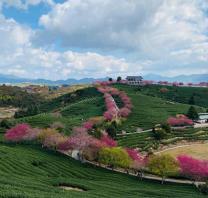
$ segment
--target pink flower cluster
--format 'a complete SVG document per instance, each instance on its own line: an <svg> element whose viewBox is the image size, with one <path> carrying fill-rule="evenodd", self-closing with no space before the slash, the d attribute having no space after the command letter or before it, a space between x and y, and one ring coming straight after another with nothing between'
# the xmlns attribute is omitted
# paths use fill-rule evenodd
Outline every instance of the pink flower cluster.
<svg viewBox="0 0 208 198"><path fill-rule="evenodd" d="M65 151L76 149L77 150L84 150L88 148L93 148L97 150L103 147L113 147L117 146L117 142L111 138L106 134L103 135L100 140L86 133L75 133L75 134L69 137L66 141L59 144L58 149L58 150Z"/></svg>
<svg viewBox="0 0 208 198"><path fill-rule="evenodd" d="M23 124L18 124L14 127L6 131L5 135L5 139L9 141L16 142L24 140L32 140L36 138L39 132L39 130L37 129L32 129L28 124L22 123Z"/></svg>
<svg viewBox="0 0 208 198"><path fill-rule="evenodd" d="M94 124L92 121L87 121L85 122L84 122L82 126L84 126L82 127L88 130L91 130L93 128Z"/></svg>
<svg viewBox="0 0 208 198"><path fill-rule="evenodd" d="M147 157L142 156L138 151L134 149L127 148L125 149L129 156L132 161L131 165L129 166L132 168L137 170L141 170L140 171L146 166L147 162Z"/></svg>
<svg viewBox="0 0 208 198"><path fill-rule="evenodd" d="M132 108L132 104L130 99L125 92L121 92L120 91L119 96L124 105L121 109L120 108L119 115L122 117L126 117L124 118L128 117L131 112Z"/></svg>
<svg viewBox="0 0 208 198"><path fill-rule="evenodd" d="M139 152L134 149L126 148L126 150L130 158L135 161L140 161L144 158L138 153Z"/></svg>
<svg viewBox="0 0 208 198"><path fill-rule="evenodd" d="M117 142L110 137L106 134L105 134L101 137L100 142L101 140L102 144L108 147L116 147L117 146Z"/></svg>
<svg viewBox="0 0 208 198"><path fill-rule="evenodd" d="M117 118L119 110L119 109L116 104L114 99L113 99L112 95L108 94L110 93L105 93L104 95L106 107L107 111L105 112L104 113L104 118L108 121L110 121Z"/></svg>
<svg viewBox="0 0 208 198"><path fill-rule="evenodd" d="M130 99L125 92L119 91L118 89L107 86L108 84L104 86L100 84L101 85L97 88L99 92L103 93L104 95L106 107L107 111L104 114L104 118L108 121L112 121L112 120L117 118L118 117L128 117L131 112L132 106L131 100ZM124 105L121 109L119 109L113 97L114 96L119 96Z"/></svg>
<svg viewBox="0 0 208 198"><path fill-rule="evenodd" d="M193 125L193 121L185 116L186 115L181 115L177 117L172 117L168 118L167 122L172 126L188 126Z"/></svg>
<svg viewBox="0 0 208 198"><path fill-rule="evenodd" d="M181 174L185 176L194 180L204 180L208 179L208 160L201 160L195 159L189 156L185 155L178 156L178 160L181 172Z"/></svg>

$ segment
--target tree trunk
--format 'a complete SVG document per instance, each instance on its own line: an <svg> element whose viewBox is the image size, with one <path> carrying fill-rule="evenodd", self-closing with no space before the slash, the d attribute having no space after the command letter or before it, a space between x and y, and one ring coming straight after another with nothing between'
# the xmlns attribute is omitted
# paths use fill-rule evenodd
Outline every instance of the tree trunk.
<svg viewBox="0 0 208 198"><path fill-rule="evenodd" d="M140 180L144 179L143 178L143 173L141 169L140 174Z"/></svg>
<svg viewBox="0 0 208 198"><path fill-rule="evenodd" d="M166 177L162 176L161 184L164 184L165 180L165 178Z"/></svg>

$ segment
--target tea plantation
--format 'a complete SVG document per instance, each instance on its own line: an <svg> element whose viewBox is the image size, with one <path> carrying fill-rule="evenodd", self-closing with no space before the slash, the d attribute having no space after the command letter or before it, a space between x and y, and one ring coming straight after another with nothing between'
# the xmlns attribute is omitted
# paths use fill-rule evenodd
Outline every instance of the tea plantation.
<svg viewBox="0 0 208 198"><path fill-rule="evenodd" d="M186 185L166 184L162 185L159 183L145 180L141 181L136 177L129 176L122 174L109 171L101 168L97 168L75 161L69 157L63 155L52 151L45 150L36 145L20 145L6 144L2 142L0 144L0 156L1 160L0 167L0 182L1 186L0 191L0 197L5 198L50 198L54 197L59 198L77 197L82 198L98 198L102 197L111 198L133 198L137 197L150 198L165 198L170 197L187 198L191 197L196 198L204 197L191 185ZM77 187L84 190L83 192L79 192L71 190L69 191L58 188L59 185Z"/></svg>
<svg viewBox="0 0 208 198"><path fill-rule="evenodd" d="M118 198L133 198L137 197L148 198L171 198L175 197L180 198L199 198L203 197L195 187L191 185L175 184L166 183L162 186L160 182L155 182L148 180L141 180L136 177L114 172L75 161L69 157L54 151L50 151L42 148L35 143L9 144L4 142L3 135L4 130L0 129L0 193L0 197L5 198L63 198L67 197L92 198ZM64 132L69 135L73 127L78 126L90 117L101 116L105 110L104 100L101 94L97 92L95 88L91 87L85 89L79 90L73 93L67 94L43 103L40 108L41 113L37 115L22 118L12 121L15 123L25 122L35 127L45 128L56 122L60 122L65 125ZM118 88L125 91L131 99L134 107L132 113L127 120L124 121L118 131L124 130L128 132L135 132L138 128L149 129L155 124L163 122L170 116L174 116L180 113L186 113L190 105L186 104L172 102L156 97L145 95L143 91L124 85L114 85ZM143 150L147 150L151 147L157 147L158 143L151 132L128 135L123 137L118 136L119 145L131 147L139 147ZM208 139L208 132L205 128L203 134L194 129L188 129L182 133L174 131L161 143L166 144L173 143L178 140L199 140ZM81 192L70 190L62 190L59 186L75 187L84 190ZM202 107L196 106L197 110L201 112L207 111Z"/></svg>
<svg viewBox="0 0 208 198"><path fill-rule="evenodd" d="M186 114L190 106L190 105L180 103L172 102L156 97L145 95L137 88L133 86L123 85L115 85L115 87L126 92L131 99L133 104L133 110L131 114L128 118L120 128L120 131L124 130L127 132L136 132L137 128L148 129L152 128L154 125L165 121L171 116L175 116L177 114ZM204 112L207 110L203 107L196 106L197 110L200 112Z"/></svg>

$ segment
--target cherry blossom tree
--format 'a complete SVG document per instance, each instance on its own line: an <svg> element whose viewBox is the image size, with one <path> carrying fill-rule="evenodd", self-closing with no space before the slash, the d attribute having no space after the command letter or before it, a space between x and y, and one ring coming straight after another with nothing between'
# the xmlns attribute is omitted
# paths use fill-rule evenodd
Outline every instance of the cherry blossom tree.
<svg viewBox="0 0 208 198"><path fill-rule="evenodd" d="M128 117L131 112L132 111L128 108L126 107L124 107L120 109L119 112L119 116L127 118L125 117Z"/></svg>
<svg viewBox="0 0 208 198"><path fill-rule="evenodd" d="M38 139L39 136L41 132L41 129L37 128L29 128L26 134L24 135L23 140L30 141Z"/></svg>
<svg viewBox="0 0 208 198"><path fill-rule="evenodd" d="M31 128L28 124L22 123L23 124L18 124L14 127L6 131L5 138L6 140L16 142L23 140L24 140L24 136L26 136Z"/></svg>
<svg viewBox="0 0 208 198"><path fill-rule="evenodd" d="M181 155L177 157L178 160L181 173L183 175L194 180L195 181L199 181L203 180L208 179L208 160L202 160L196 159L192 157L185 155Z"/></svg>
<svg viewBox="0 0 208 198"><path fill-rule="evenodd" d="M110 137L106 134L103 134L100 140L105 146L110 147L116 147L117 146L117 142Z"/></svg>
<svg viewBox="0 0 208 198"><path fill-rule="evenodd" d="M144 167L145 167L147 160L146 162L146 157L143 157L139 152L134 149L126 148L126 150L128 154L132 161L130 164L130 168L134 170L136 174L137 172L139 176L140 175L141 180L142 179Z"/></svg>
<svg viewBox="0 0 208 198"><path fill-rule="evenodd" d="M81 133L70 137L65 141L59 144L58 147L59 150L63 150L64 151L76 149L76 150L80 150L80 151L84 149L89 146L92 140L92 137L90 135Z"/></svg>
<svg viewBox="0 0 208 198"><path fill-rule="evenodd" d="M185 115L181 115L178 117L172 117L168 118L167 122L172 126L180 126L193 125L193 121L190 119L188 119Z"/></svg>
<svg viewBox="0 0 208 198"><path fill-rule="evenodd" d="M126 150L130 158L134 161L139 161L143 160L143 158L138 151L134 149L126 148Z"/></svg>
<svg viewBox="0 0 208 198"><path fill-rule="evenodd" d="M83 123L83 127L88 130L91 130L93 128L94 124L92 121L88 121Z"/></svg>

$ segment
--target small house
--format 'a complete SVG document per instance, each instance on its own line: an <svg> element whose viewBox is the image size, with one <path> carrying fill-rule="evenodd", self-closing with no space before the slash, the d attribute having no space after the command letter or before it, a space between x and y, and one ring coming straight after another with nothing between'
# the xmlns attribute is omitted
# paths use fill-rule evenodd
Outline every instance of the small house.
<svg viewBox="0 0 208 198"><path fill-rule="evenodd" d="M197 122L202 123L208 123L208 113L199 113L199 117L197 121Z"/></svg>
<svg viewBox="0 0 208 198"><path fill-rule="evenodd" d="M141 85L142 83L143 77L141 76L128 76L126 77L127 83L127 84L132 85Z"/></svg>

